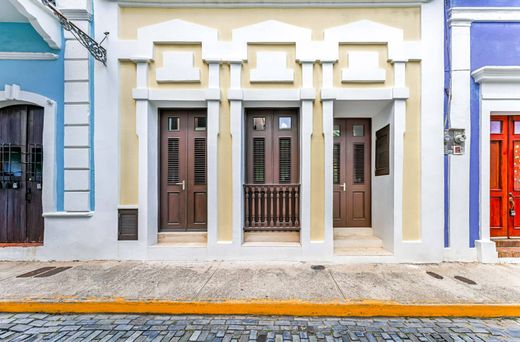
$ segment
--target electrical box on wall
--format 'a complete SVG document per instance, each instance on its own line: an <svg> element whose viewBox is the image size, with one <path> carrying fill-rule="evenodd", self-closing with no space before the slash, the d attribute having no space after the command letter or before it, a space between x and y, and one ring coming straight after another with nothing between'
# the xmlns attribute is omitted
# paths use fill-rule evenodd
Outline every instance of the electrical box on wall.
<svg viewBox="0 0 520 342"><path fill-rule="evenodd" d="M445 130L444 142L445 150L446 155L452 154L453 155L463 155L465 151L465 142L466 140L465 129L451 128Z"/></svg>

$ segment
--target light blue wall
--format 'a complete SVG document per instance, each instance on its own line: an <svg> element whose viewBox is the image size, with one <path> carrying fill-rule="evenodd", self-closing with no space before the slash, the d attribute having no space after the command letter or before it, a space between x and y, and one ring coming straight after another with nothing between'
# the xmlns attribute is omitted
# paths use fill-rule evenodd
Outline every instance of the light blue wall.
<svg viewBox="0 0 520 342"><path fill-rule="evenodd" d="M0 23L0 51L7 52L52 52L58 54L58 60L0 60L0 89L7 84L18 84L22 90L39 94L57 102L56 133L56 181L57 185L56 194L57 201L56 205L58 210L63 210L63 193L64 185L63 162L63 141L64 95L64 61L63 50L52 50L29 24Z"/></svg>

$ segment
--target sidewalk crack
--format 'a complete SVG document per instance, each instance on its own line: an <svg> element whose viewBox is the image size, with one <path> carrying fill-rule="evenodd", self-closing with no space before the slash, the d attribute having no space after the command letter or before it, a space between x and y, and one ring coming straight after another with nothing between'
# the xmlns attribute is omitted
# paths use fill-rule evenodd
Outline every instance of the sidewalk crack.
<svg viewBox="0 0 520 342"><path fill-rule="evenodd" d="M222 262L223 261L219 261L217 265L215 267L213 265L212 268L214 267L214 268L213 272L211 274L201 287L197 291L194 296L194 299L196 299L209 282L213 277L216 272L219 268Z"/></svg>
<svg viewBox="0 0 520 342"><path fill-rule="evenodd" d="M331 270L327 270L333 281L338 291L346 302L347 298L345 294L339 285L334 277L332 272Z"/></svg>

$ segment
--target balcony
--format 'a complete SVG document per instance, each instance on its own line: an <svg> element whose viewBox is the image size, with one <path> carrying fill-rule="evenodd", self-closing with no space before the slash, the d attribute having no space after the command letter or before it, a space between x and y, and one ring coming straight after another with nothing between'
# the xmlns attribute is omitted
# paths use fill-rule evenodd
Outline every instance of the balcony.
<svg viewBox="0 0 520 342"><path fill-rule="evenodd" d="M245 209L244 229L246 232L257 231L300 231L300 184L244 184L244 199Z"/></svg>

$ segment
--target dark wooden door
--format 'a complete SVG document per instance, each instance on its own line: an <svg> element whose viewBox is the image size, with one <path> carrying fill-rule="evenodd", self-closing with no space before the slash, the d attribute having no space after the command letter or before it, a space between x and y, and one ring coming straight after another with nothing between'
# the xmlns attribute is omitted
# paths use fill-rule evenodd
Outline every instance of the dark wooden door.
<svg viewBox="0 0 520 342"><path fill-rule="evenodd" d="M43 148L42 144L43 124L43 109L39 107L20 105L0 109L0 243L19 243L42 242L43 238L44 224L42 214Z"/></svg>
<svg viewBox="0 0 520 342"><path fill-rule="evenodd" d="M333 133L334 137L333 150L333 227L371 227L371 132L370 119L335 119Z"/></svg>
<svg viewBox="0 0 520 342"><path fill-rule="evenodd" d="M207 152L206 137L207 121L206 112L202 110L165 110L161 112L160 165L160 231L202 231L207 229Z"/></svg>
<svg viewBox="0 0 520 342"><path fill-rule="evenodd" d="M520 116L492 116L490 124L490 227L491 237L520 237L520 196Z"/></svg>
<svg viewBox="0 0 520 342"><path fill-rule="evenodd" d="M248 109L247 114L247 122L246 126L247 130L247 155L247 184L299 184L299 140L298 115L296 109Z"/></svg>

